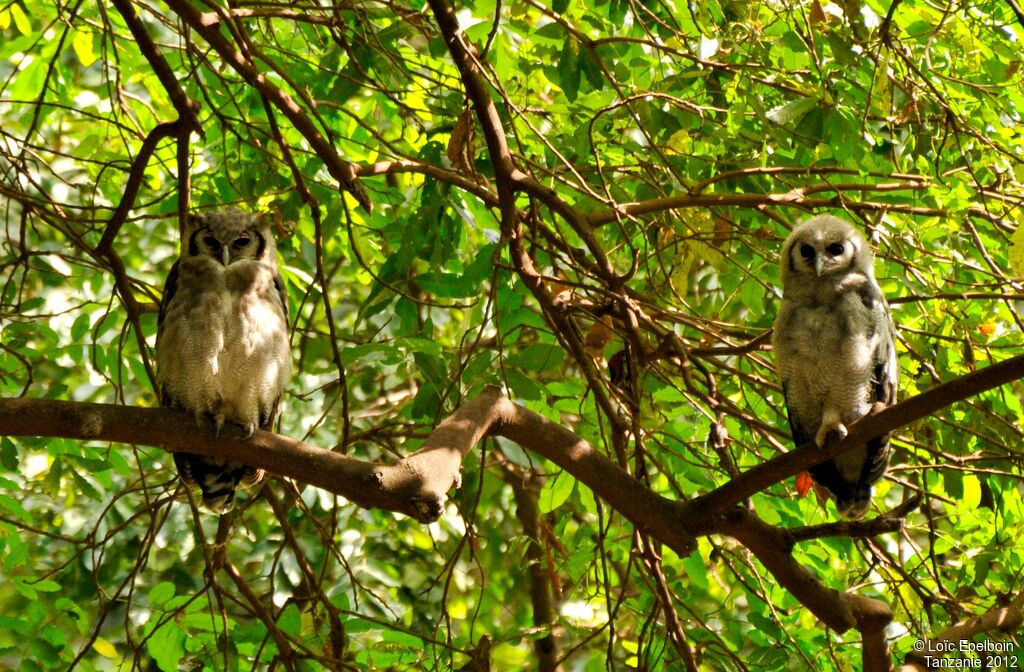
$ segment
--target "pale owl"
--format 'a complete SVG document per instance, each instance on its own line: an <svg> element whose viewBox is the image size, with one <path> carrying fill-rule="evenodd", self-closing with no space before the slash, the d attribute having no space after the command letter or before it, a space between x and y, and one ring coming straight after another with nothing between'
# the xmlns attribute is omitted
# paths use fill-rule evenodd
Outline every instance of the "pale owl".
<svg viewBox="0 0 1024 672"><path fill-rule="evenodd" d="M213 418L218 432L226 421L241 425L250 436L257 428L270 430L290 375L287 297L277 265L275 243L268 218L234 209L192 216L185 227L181 253L167 277L160 307L156 345L157 383L161 405L191 411L198 418L205 415ZM226 513L232 509L238 484L253 485L263 477L263 471L248 466L179 451L173 455L180 476L187 486L201 488L203 504L213 512Z"/></svg>
<svg viewBox="0 0 1024 672"><path fill-rule="evenodd" d="M831 431L845 439L847 426L867 414L877 402L888 407L896 402L898 367L895 344L896 332L888 305L874 277L872 252L864 237L846 221L825 214L813 218L796 227L784 243L781 256L783 295L773 334L773 345L794 441L797 446L813 439L820 448ZM890 447L888 435L874 439L810 470L813 480L833 494L839 514L850 519L862 516L870 504L871 487L883 477L889 464Z"/></svg>

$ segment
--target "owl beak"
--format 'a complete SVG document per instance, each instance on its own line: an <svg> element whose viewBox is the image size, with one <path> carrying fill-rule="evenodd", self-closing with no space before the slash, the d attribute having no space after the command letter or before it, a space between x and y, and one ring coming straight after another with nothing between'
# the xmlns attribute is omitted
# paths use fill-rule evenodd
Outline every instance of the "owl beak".
<svg viewBox="0 0 1024 672"><path fill-rule="evenodd" d="M221 251L221 260L223 265L226 266L230 263L230 249L226 245Z"/></svg>
<svg viewBox="0 0 1024 672"><path fill-rule="evenodd" d="M823 274L826 269L826 261L822 255L819 255L815 257L814 265L816 272L819 277Z"/></svg>

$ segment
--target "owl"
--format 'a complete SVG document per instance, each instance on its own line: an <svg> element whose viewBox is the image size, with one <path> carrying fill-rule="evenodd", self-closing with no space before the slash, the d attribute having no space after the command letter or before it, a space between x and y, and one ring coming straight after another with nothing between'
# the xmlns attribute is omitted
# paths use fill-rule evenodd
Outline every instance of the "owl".
<svg viewBox="0 0 1024 672"><path fill-rule="evenodd" d="M895 346L896 332L887 303L873 274L873 255L864 237L846 221L822 214L797 226L785 241L781 254L783 294L773 333L773 345L794 442L799 446L813 439L822 448L829 433L835 432L841 440L847 436L846 426L866 415L876 404L894 405L899 377ZM890 448L888 434L865 443L809 470L814 481L828 490L835 499L838 512L845 518L860 518L870 505L871 487L883 477L888 467Z"/></svg>
<svg viewBox="0 0 1024 672"><path fill-rule="evenodd" d="M275 243L267 218L234 209L192 216L185 227L180 258L173 265L167 278L160 306L156 344L157 384L160 405L190 411L198 418L212 417L218 435L225 422L239 424L250 437L257 428L270 430L290 375L287 297L277 265ZM186 486L200 488L204 507L221 514L231 511L238 484L252 485L262 480L263 472L250 466L178 451L172 457Z"/></svg>

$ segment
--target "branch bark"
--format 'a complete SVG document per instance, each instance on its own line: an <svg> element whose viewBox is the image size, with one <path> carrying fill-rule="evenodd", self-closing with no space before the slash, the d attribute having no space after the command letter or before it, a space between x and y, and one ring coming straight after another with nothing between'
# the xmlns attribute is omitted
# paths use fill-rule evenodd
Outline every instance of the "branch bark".
<svg viewBox="0 0 1024 672"><path fill-rule="evenodd" d="M429 523L439 517L448 490L460 484L459 471L463 455L477 443L486 431L486 424L477 417L487 398L479 398L466 404L439 426L418 452L394 464L375 464L328 451L301 441L259 430L249 440L243 440L244 431L239 427L228 425L215 439L212 423L205 421L198 425L193 416L175 410L160 408L143 408L42 399L0 399L0 436L35 436L107 441L154 446L170 452L183 451L218 457L244 463L305 482L342 496L364 508L380 508L404 514Z"/></svg>
<svg viewBox="0 0 1024 672"><path fill-rule="evenodd" d="M44 436L143 444L174 451L186 451L226 458L294 478L336 493L363 507L388 509L428 523L441 516L448 490L461 484L460 468L465 455L488 434L505 437L557 464L603 499L641 531L683 556L695 550L694 537L718 533L732 536L746 546L785 588L831 629L842 632L854 626L864 634L863 664L865 670L889 670L884 628L892 617L889 606L877 600L829 588L793 559L791 548L801 535L769 525L735 503L792 474L949 405L1024 375L1024 354L975 372L908 399L851 426L848 439L823 451L808 445L746 472L711 493L686 502L672 501L654 492L570 430L508 400L492 387L454 412L437 427L419 450L393 464L375 464L321 449L290 438L260 431L245 441L241 428L227 427L216 440L210 422L197 428L193 417L171 409L151 409L39 399L0 399L0 436Z"/></svg>
<svg viewBox="0 0 1024 672"><path fill-rule="evenodd" d="M731 507L771 485L864 443L869 439L888 433L950 405L1012 381L1024 378L1024 355L1019 355L947 382L901 402L878 413L867 416L850 426L847 438L841 442L831 441L823 451L810 442L747 471L716 490L693 500L693 513L708 518L724 515Z"/></svg>
<svg viewBox="0 0 1024 672"><path fill-rule="evenodd" d="M521 470L505 463L506 482L511 486L516 504L516 515L519 520L528 544L525 553L530 590L534 626L549 630L548 634L534 640L533 646L538 672L562 672L563 668L559 664L562 655L558 640L553 631L558 615L541 535L542 521L539 506L539 499L545 480L545 474L537 468Z"/></svg>

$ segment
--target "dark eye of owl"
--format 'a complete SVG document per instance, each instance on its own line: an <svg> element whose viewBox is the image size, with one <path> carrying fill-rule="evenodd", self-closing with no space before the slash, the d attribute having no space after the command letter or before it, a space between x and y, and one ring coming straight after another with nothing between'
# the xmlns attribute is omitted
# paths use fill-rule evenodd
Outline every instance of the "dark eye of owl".
<svg viewBox="0 0 1024 672"><path fill-rule="evenodd" d="M807 244L802 244L800 248L800 253L803 258L808 260L814 257L815 253L814 249L811 245Z"/></svg>
<svg viewBox="0 0 1024 672"><path fill-rule="evenodd" d="M833 243L827 246L826 250L830 255L835 256L841 255L845 251L845 246L841 243Z"/></svg>
<svg viewBox="0 0 1024 672"><path fill-rule="evenodd" d="M217 238L211 235L207 235L203 237L203 241L205 245L211 248L215 248L219 247L219 242Z"/></svg>
<svg viewBox="0 0 1024 672"><path fill-rule="evenodd" d="M232 246L235 250L239 250L243 249L248 246L251 241L250 237L246 235L243 235L233 241Z"/></svg>

